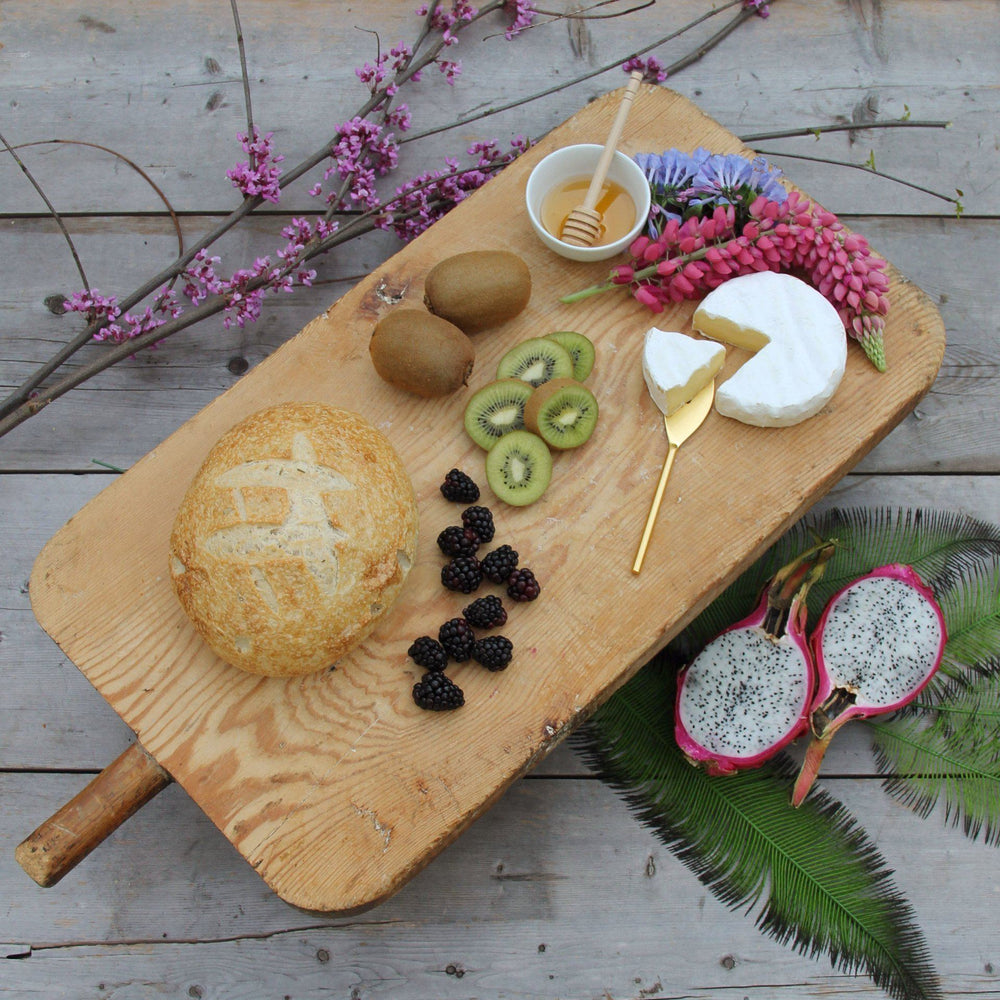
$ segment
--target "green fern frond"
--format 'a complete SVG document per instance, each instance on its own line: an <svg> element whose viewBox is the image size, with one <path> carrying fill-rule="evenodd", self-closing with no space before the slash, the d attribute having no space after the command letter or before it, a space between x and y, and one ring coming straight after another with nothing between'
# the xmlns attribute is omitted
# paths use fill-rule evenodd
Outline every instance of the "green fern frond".
<svg viewBox="0 0 1000 1000"><path fill-rule="evenodd" d="M749 567L655 658L599 710L574 741L604 780L618 789L635 813L727 906L757 910L757 925L774 938L810 955L828 954L834 966L849 972L864 970L892 996L905 999L940 995L922 936L873 843L838 802L818 790L796 811L787 805L794 768L787 760L727 778L713 778L688 764L673 740L673 709L676 672L715 635L750 612L773 573L822 537L839 541L823 577L810 591L810 628L834 592L879 565L896 562L912 565L940 598L950 633L942 679L923 692L918 711L875 723L877 759L890 794L925 816L942 801L946 820L989 843L1000 843L1000 752L992 750L1000 723L1000 527L953 512L903 509L836 508L801 520Z"/></svg>
<svg viewBox="0 0 1000 1000"><path fill-rule="evenodd" d="M810 619L812 624L834 592L879 565L897 561L911 565L936 592L945 591L972 569L986 561L1000 559L1000 527L955 512L920 509L878 508L832 508L824 513L807 515L765 552L689 625L680 639L679 648L699 649L719 632L751 611L763 586L778 568L814 542L816 537L838 539L838 546L820 581L813 586L809 597Z"/></svg>
<svg viewBox="0 0 1000 1000"><path fill-rule="evenodd" d="M809 956L828 955L833 966L850 973L863 970L892 997L907 1000L940 996L924 940L909 905L892 882L890 870L871 841L842 805L819 792L797 811L790 808L788 794L794 771L788 762L717 779L687 764L673 737L674 666L666 656L656 658L617 692L572 740L602 779L619 790L638 819L650 827L720 900L732 908L757 910L757 926L765 933Z"/></svg>
<svg viewBox="0 0 1000 1000"><path fill-rule="evenodd" d="M971 670L982 670L984 664L1000 656L1000 559L994 558L988 562L969 567L960 575L955 577L945 591L938 595L945 617L948 637L942 669L950 677L963 677Z"/></svg>
<svg viewBox="0 0 1000 1000"><path fill-rule="evenodd" d="M968 567L1000 554L1000 527L959 513L941 510L892 508L835 508L816 517L812 530L840 538L843 562L830 568L824 579L830 595L857 577L879 565L894 562L911 565L935 591L942 590Z"/></svg>
<svg viewBox="0 0 1000 1000"><path fill-rule="evenodd" d="M887 792L920 815L927 817L943 801L945 822L960 827L973 840L981 836L986 844L1000 847L1000 745L996 742L1000 724L1000 668L972 679L952 684L928 714L908 715L870 724L875 734L875 754L878 771L887 776L884 785Z"/></svg>
<svg viewBox="0 0 1000 1000"><path fill-rule="evenodd" d="M1000 730L1000 658L979 662L980 672L970 681L963 678L950 684L933 706L917 702L918 709L933 713L935 717L934 724L957 738L964 739L994 741Z"/></svg>

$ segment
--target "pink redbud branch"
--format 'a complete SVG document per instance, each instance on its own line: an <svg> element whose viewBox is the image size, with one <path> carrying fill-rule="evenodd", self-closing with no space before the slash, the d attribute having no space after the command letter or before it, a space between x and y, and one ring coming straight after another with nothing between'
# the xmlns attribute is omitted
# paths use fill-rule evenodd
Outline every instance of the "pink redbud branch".
<svg viewBox="0 0 1000 1000"><path fill-rule="evenodd" d="M123 313L132 308L181 274L201 251L211 246L265 202L262 196L245 196L242 202L226 217L204 235L186 251L180 252L174 260L122 299L119 306ZM5 398L0 405L0 416L15 412L47 378L83 347L91 342L105 324L102 317L89 323ZM329 157L331 145L337 140L335 136L296 167L284 174L283 182L285 187ZM355 117L364 118L387 99L388 86L374 93L356 112ZM408 66L398 75L400 84L412 78L419 69L430 62L442 46L438 44L419 62ZM86 287L87 282L68 234L62 226ZM428 37L430 13L420 33L419 42ZM57 222L62 221L43 192L39 191ZM38 186L28 175L37 191Z"/></svg>
<svg viewBox="0 0 1000 1000"><path fill-rule="evenodd" d="M47 391L30 398L40 385L71 356L98 334L107 320L101 316L89 324L0 404L0 416L11 415L14 421L0 420L0 436L56 396ZM185 271L198 255L260 206L265 199L259 195L248 195L234 211L170 264L122 299L117 308L123 314ZM355 118L363 118L381 106L385 117L388 113L388 104L398 87L417 76L421 69L432 64L445 46L445 41L439 39L418 58L411 57L388 84L373 91L372 96L356 111ZM80 383L84 371L87 378L142 348L161 340L174 321L170 321L146 334L133 338L119 349L109 348L101 359L55 385L62 387L57 395ZM442 128L429 130L417 138L478 121L504 110L550 95L621 65L621 59L504 107L487 109ZM283 174L281 186L286 187L329 157L331 147L339 137L335 137L300 163ZM674 65L681 68L700 58L754 12L742 11L728 27ZM632 54L633 58L673 39L741 0L732 0ZM438 5L430 4L413 53L431 36ZM502 7L504 0L497 0L479 10L470 23ZM459 21L450 26L454 35L468 27L467 22ZM203 317L201 310L193 315L189 309L189 326ZM226 307L224 303L204 314L211 315ZM252 130L247 139L254 139Z"/></svg>
<svg viewBox="0 0 1000 1000"><path fill-rule="evenodd" d="M39 391L17 407L0 417L0 437L42 410L50 403L97 374L141 350L155 345L184 329L226 310L231 304L231 295L215 295L158 326L121 343L109 344L98 358ZM422 184L409 188L384 204L360 213L336 231L325 237L312 239L297 258L279 269L278 275L268 272L249 281L241 290L244 295L251 295L280 284L283 278L310 261L353 239L377 229L379 217L420 187L433 189L439 178L430 178ZM419 207L398 214L400 221L419 213ZM104 320L91 326L102 327ZM476 166L473 170L478 171L486 168Z"/></svg>
<svg viewBox="0 0 1000 1000"><path fill-rule="evenodd" d="M470 124L525 105L563 91L620 67L626 61L637 58L681 36L709 19L742 2L742 0L729 0L729 2L712 9L645 46L617 59L566 81L503 104L483 108L475 113L452 122L410 134L400 139L400 144L411 142ZM697 58L701 58L724 38L718 34L709 41L696 48ZM677 72L697 60L685 56L666 69L668 74ZM748 12L742 11L729 24L725 36L749 18Z"/></svg>

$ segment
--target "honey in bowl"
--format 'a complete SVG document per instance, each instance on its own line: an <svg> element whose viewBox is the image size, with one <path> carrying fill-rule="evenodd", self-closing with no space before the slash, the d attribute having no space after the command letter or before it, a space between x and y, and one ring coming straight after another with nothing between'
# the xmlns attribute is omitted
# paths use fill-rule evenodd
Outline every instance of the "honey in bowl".
<svg viewBox="0 0 1000 1000"><path fill-rule="evenodd" d="M595 244L599 246L612 243L624 236L631 230L636 220L636 209L631 196L621 185L606 178L594 209L602 215L601 232ZM570 213L583 202L590 184L590 177L577 177L563 182L552 188L542 200L540 211L542 226L559 240L565 222Z"/></svg>

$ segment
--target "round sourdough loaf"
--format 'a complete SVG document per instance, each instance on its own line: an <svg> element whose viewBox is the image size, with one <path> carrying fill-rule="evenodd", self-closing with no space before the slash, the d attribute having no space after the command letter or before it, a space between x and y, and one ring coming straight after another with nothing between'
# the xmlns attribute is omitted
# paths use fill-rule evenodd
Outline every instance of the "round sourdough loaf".
<svg viewBox="0 0 1000 1000"><path fill-rule="evenodd" d="M180 603L209 646L224 660L251 673L279 676L303 675L330 666L369 634L397 597L416 555L417 513L412 484L400 458L384 435L359 415L318 403L285 403L259 411L232 428L215 444L190 486L177 512L170 543L170 573Z"/></svg>

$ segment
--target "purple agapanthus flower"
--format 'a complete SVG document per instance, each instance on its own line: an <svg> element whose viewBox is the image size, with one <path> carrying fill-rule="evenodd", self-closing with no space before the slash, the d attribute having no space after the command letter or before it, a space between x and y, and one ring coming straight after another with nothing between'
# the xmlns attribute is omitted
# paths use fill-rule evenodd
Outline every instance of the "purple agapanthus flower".
<svg viewBox="0 0 1000 1000"><path fill-rule="evenodd" d="M692 181L692 205L727 203L735 205L746 204L759 194L764 194L769 200L782 201L786 192L777 179L781 172L770 169L762 158L758 157L753 160L734 154L720 154L706 157Z"/></svg>
<svg viewBox="0 0 1000 1000"><path fill-rule="evenodd" d="M676 149L667 150L660 154L639 154L634 157L650 182L652 204L648 229L654 239L670 219L680 221L693 215L699 216L709 213L720 204L746 209L760 194L773 201L783 201L787 193L779 181L780 171L771 167L760 156L750 160L736 154L714 154L701 146L689 154Z"/></svg>
<svg viewBox="0 0 1000 1000"><path fill-rule="evenodd" d="M660 154L637 154L634 158L646 175L650 185L652 198L649 229L651 235L656 236L668 219L681 220L686 206L688 192L701 164L703 150L698 150L694 155L685 153L677 149L669 149Z"/></svg>

